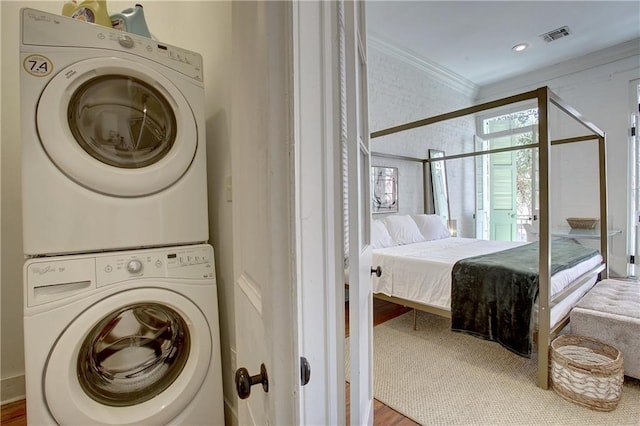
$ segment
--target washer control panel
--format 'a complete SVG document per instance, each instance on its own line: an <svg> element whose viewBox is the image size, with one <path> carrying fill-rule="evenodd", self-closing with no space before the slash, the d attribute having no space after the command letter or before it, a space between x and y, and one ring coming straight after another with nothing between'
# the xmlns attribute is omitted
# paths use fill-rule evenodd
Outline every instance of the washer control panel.
<svg viewBox="0 0 640 426"><path fill-rule="evenodd" d="M198 245L124 251L118 252L48 257L28 259L25 263L23 273L25 288L25 307L31 307L73 297L105 286L136 280L149 280L151 285L154 278L165 282L172 279L215 280L214 254L212 246L205 244Z"/></svg>
<svg viewBox="0 0 640 426"><path fill-rule="evenodd" d="M170 249L144 250L118 253L113 255L104 255L96 258L97 287L103 286L132 279L147 278L175 278L210 279L215 277L213 254L211 246L205 245L185 246Z"/></svg>

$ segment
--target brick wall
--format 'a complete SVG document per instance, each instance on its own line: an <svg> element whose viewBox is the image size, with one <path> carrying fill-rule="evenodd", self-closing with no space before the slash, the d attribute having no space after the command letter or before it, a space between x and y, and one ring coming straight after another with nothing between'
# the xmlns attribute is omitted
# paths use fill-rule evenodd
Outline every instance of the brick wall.
<svg viewBox="0 0 640 426"><path fill-rule="evenodd" d="M369 43L368 53L369 105L369 122L371 132L467 107L473 104L474 91L459 87L458 77L432 71L420 61L407 56L403 57L374 41ZM370 140L372 152L380 152L427 159L429 149L438 149L450 154L473 149L473 136L476 132L473 118L466 117ZM475 209L474 200L474 172L473 159L449 160L446 165L449 190L451 218L457 220L459 236L474 237L473 213ZM424 205L422 175L422 164L378 157L372 155L372 165L398 167L399 181L398 186L399 214L421 213Z"/></svg>

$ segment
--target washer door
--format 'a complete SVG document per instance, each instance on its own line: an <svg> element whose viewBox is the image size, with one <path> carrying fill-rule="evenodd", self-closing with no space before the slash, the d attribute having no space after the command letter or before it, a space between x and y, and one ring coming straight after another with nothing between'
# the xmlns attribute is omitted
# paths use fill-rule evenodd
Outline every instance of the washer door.
<svg viewBox="0 0 640 426"><path fill-rule="evenodd" d="M142 64L119 58L94 58L73 64L62 70L47 84L38 103L36 121L41 143L51 159L61 171L77 183L97 192L122 197L144 196L163 190L181 178L190 166L196 152L198 142L195 118L187 100L171 81L155 70Z"/></svg>
<svg viewBox="0 0 640 426"><path fill-rule="evenodd" d="M65 330L52 349L44 373L44 394L51 413L59 424L165 424L182 412L195 397L203 382L210 364L212 345L208 322L197 306L182 295L163 289L144 288L121 292L101 300L80 314Z"/></svg>

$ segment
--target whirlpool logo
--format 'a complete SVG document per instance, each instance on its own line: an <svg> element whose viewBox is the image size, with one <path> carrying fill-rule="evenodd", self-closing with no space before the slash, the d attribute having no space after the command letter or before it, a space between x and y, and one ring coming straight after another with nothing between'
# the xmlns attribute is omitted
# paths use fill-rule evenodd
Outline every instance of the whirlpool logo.
<svg viewBox="0 0 640 426"><path fill-rule="evenodd" d="M36 266L32 267L32 272L38 275L44 275L46 274L58 272L59 273L64 272L66 268L63 266L56 266L48 265L46 266Z"/></svg>

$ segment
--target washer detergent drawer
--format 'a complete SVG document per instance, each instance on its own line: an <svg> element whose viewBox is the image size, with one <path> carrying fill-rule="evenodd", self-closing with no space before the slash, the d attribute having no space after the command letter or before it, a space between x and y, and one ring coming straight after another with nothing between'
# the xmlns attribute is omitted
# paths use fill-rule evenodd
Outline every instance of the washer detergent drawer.
<svg viewBox="0 0 640 426"><path fill-rule="evenodd" d="M95 258L82 258L71 260L39 260L25 265L26 298L27 306L31 307L70 297L96 288L95 269Z"/></svg>

